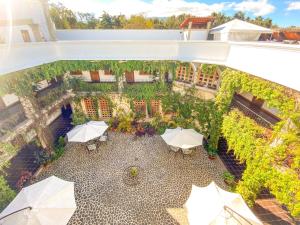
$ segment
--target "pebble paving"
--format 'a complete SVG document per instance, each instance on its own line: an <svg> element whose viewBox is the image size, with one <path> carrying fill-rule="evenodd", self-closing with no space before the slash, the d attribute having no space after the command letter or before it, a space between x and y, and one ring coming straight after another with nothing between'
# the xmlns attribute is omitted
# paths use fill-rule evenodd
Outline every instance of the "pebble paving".
<svg viewBox="0 0 300 225"><path fill-rule="evenodd" d="M220 160L209 160L205 151L199 147L191 156L184 157L179 153L169 152L168 147L160 136L136 138L132 135L120 133L110 133L108 143L99 145L97 150L89 153L83 145L72 143L67 145L65 154L40 175L38 180L54 175L66 180L75 182L75 194L77 209L67 225L98 225L103 224L107 225L148 224L154 225L159 224L163 225L174 224L187 224L186 212L183 206L189 195L193 184L199 186L206 186L213 180L221 187L226 189L221 176L225 169ZM139 166L142 170L139 184L134 186L126 185L123 178L126 168L131 166Z"/></svg>

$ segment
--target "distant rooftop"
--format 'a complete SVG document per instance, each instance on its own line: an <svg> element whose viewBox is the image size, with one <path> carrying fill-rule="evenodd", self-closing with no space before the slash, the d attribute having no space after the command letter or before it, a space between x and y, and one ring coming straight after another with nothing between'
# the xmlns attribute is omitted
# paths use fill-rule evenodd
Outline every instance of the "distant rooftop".
<svg viewBox="0 0 300 225"><path fill-rule="evenodd" d="M183 28L188 27L189 23L192 23L192 27L190 28L196 28L200 29L202 28L206 28L208 23L214 21L214 17L188 17L190 18L186 18L180 25L181 30Z"/></svg>

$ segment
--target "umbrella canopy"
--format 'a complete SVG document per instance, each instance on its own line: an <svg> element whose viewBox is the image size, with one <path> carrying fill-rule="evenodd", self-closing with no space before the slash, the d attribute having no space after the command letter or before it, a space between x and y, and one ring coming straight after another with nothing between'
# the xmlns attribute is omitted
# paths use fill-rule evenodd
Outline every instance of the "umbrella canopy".
<svg viewBox="0 0 300 225"><path fill-rule="evenodd" d="M221 225L225 224L232 225L259 225L263 225L252 212L239 194L228 192L222 189L213 182L206 187L198 187L193 185L191 193L188 200L185 204L188 214L189 225L194 225L199 224L208 225Z"/></svg>
<svg viewBox="0 0 300 225"><path fill-rule="evenodd" d="M191 129L183 129L179 127L178 127L174 129L166 129L165 133L162 135L161 136L163 139L167 144L172 146L187 149L185 148L190 148L202 145L203 139L203 135L196 132L195 130Z"/></svg>
<svg viewBox="0 0 300 225"><path fill-rule="evenodd" d="M103 121L91 121L89 122L81 125L77 125L77 126L67 133L68 141L71 142L86 142L95 138L99 137L108 129L108 125Z"/></svg>
<svg viewBox="0 0 300 225"><path fill-rule="evenodd" d="M54 176L50 177L32 185L22 189L16 197L4 210L1 214L0 217L1 218L11 213L13 213L0 221L0 225L63 225L67 224L76 209L76 204L74 194L74 183L63 180ZM16 213L15 212L26 207L31 207L31 209L22 210Z"/></svg>

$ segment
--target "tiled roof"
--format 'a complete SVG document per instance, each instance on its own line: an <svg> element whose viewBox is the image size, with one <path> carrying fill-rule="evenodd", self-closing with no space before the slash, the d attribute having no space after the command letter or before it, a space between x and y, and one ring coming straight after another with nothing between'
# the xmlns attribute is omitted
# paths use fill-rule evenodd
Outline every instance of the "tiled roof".
<svg viewBox="0 0 300 225"><path fill-rule="evenodd" d="M180 25L180 28L183 28L189 24L189 22L192 22L193 25L198 25L207 24L208 22L212 22L214 21L214 17L188 17L190 18L186 18Z"/></svg>

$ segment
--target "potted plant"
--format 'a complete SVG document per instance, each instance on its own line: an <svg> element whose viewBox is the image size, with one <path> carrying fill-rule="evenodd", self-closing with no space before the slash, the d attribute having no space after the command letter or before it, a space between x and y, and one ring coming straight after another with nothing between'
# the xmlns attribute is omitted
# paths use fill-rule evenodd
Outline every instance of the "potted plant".
<svg viewBox="0 0 300 225"><path fill-rule="evenodd" d="M208 155L209 159L213 160L216 159L217 151L218 150L210 146L208 146L208 150L206 151L208 151Z"/></svg>
<svg viewBox="0 0 300 225"><path fill-rule="evenodd" d="M229 172L227 171L225 171L222 176L224 181L227 185L232 186L235 184L235 176Z"/></svg>
<svg viewBox="0 0 300 225"><path fill-rule="evenodd" d="M138 168L136 167L131 167L130 170L130 174L132 178L135 178L138 174Z"/></svg>

